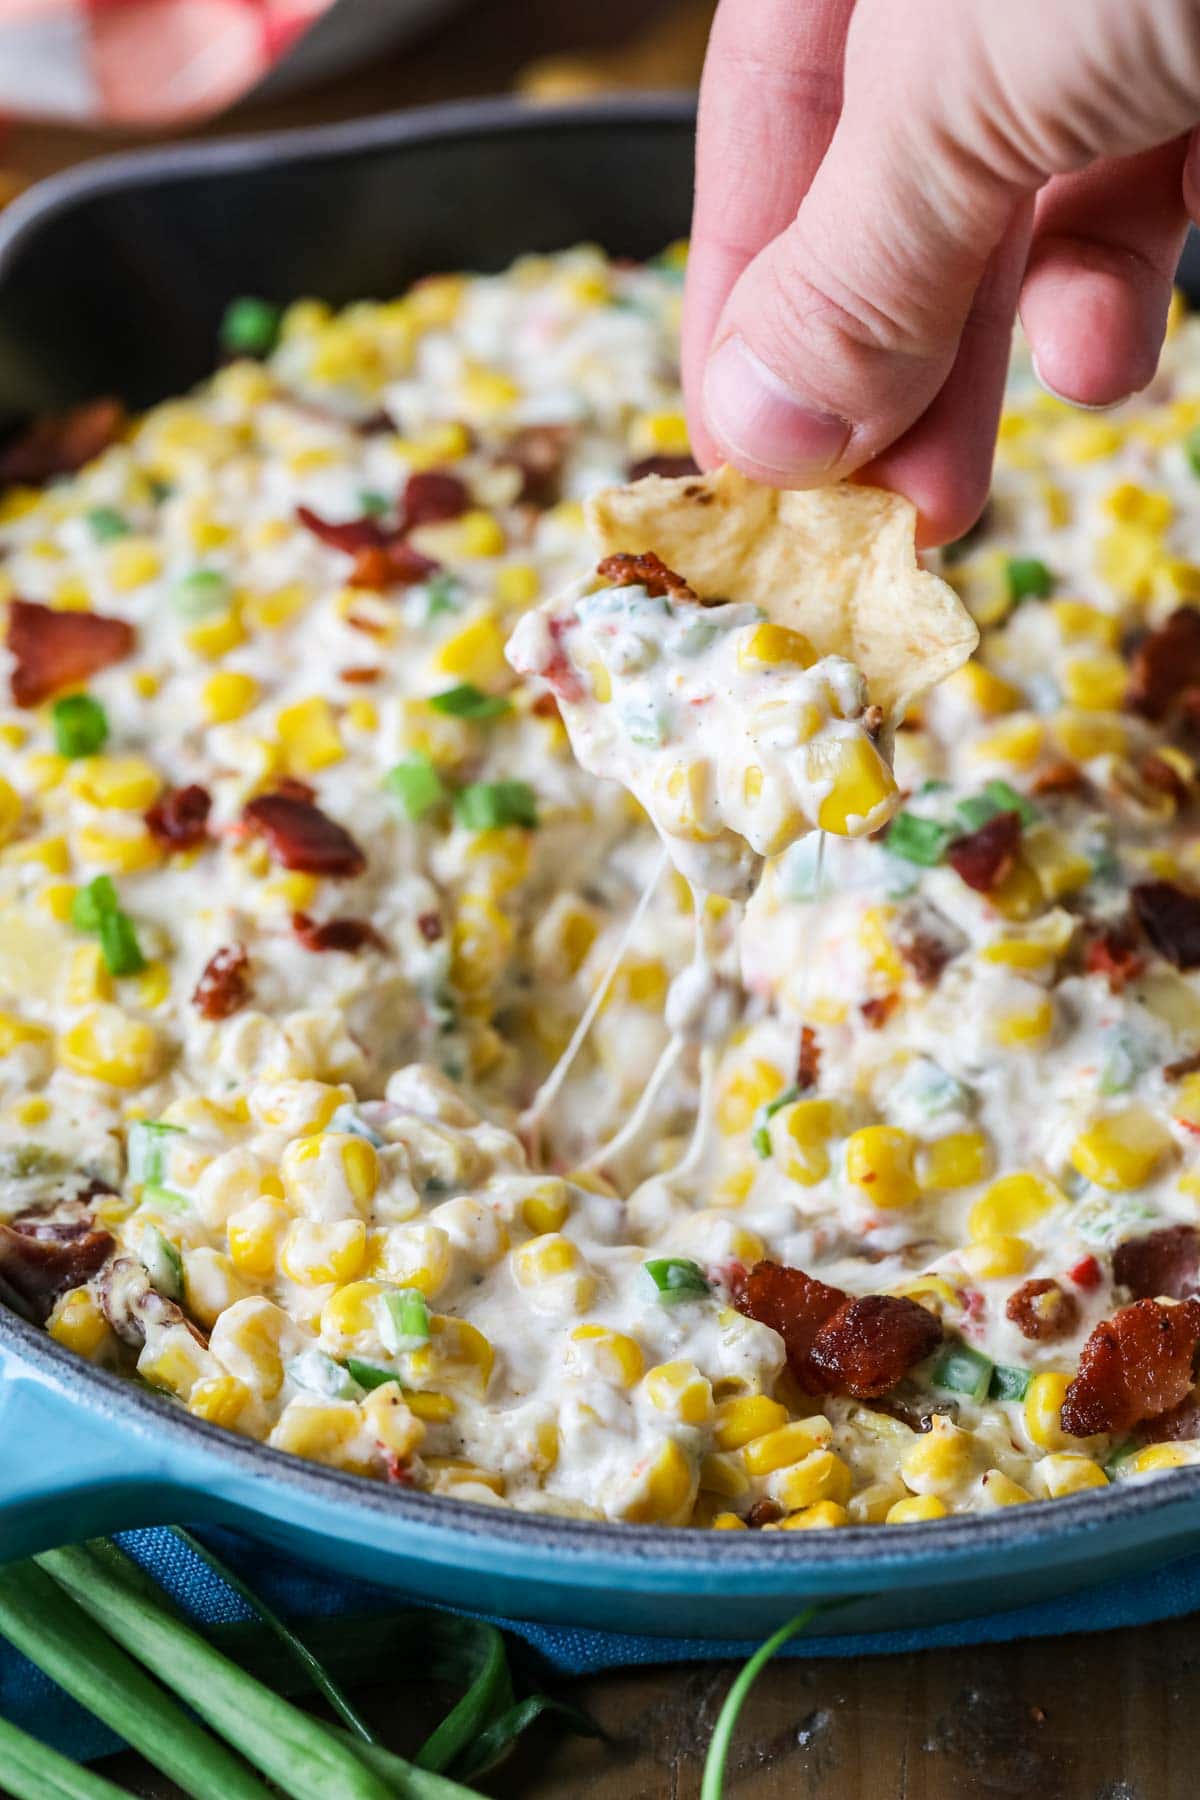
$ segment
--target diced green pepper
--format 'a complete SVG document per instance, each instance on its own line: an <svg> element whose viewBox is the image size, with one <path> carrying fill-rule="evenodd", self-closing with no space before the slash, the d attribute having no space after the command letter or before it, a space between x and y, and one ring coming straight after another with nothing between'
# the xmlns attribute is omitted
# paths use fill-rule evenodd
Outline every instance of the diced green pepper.
<svg viewBox="0 0 1200 1800"><path fill-rule="evenodd" d="M1010 598L1014 604L1026 598L1047 598L1054 589L1054 577L1049 569L1039 558L1007 558L1006 575Z"/></svg>
<svg viewBox="0 0 1200 1800"><path fill-rule="evenodd" d="M508 825L536 828L538 821L536 796L530 784L517 780L470 783L459 791L453 800L456 821L470 830L482 831Z"/></svg>
<svg viewBox="0 0 1200 1800"><path fill-rule="evenodd" d="M991 1359L967 1345L960 1342L951 1344L943 1353L932 1373L932 1384L941 1389L962 1394L978 1402L987 1396L994 1369Z"/></svg>
<svg viewBox="0 0 1200 1800"><path fill-rule="evenodd" d="M940 863L950 842L955 834L952 827L937 820L902 811L895 816L888 827L883 847L891 854L923 867L932 867Z"/></svg>
<svg viewBox="0 0 1200 1800"><path fill-rule="evenodd" d="M101 750L109 735L109 726L104 707L90 695L80 693L62 696L53 703L51 717L56 748L59 754L70 760L95 754Z"/></svg>
<svg viewBox="0 0 1200 1800"><path fill-rule="evenodd" d="M222 348L227 354L252 357L265 357L273 350L277 340L283 311L278 305L257 297L245 296L234 299L227 307L220 325L219 340Z"/></svg>
<svg viewBox="0 0 1200 1800"><path fill-rule="evenodd" d="M449 799L449 793L430 757L423 753L416 753L389 769L384 778L384 787L399 799L410 819L419 820Z"/></svg>
<svg viewBox="0 0 1200 1800"><path fill-rule="evenodd" d="M667 1304L706 1297L710 1292L710 1286L699 1266L693 1260L680 1258L658 1258L647 1261L643 1266L657 1292L660 1302Z"/></svg>

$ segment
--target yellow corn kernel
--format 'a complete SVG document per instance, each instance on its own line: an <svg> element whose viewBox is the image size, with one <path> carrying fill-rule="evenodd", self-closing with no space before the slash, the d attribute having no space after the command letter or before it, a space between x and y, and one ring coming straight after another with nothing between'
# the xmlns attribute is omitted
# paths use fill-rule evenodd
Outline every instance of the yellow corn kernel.
<svg viewBox="0 0 1200 1800"><path fill-rule="evenodd" d="M1070 1450L1077 1442L1063 1430L1060 1416L1064 1397L1072 1379L1063 1369L1044 1369L1040 1375L1035 1375L1025 1396L1024 1413L1026 1431L1040 1450Z"/></svg>
<svg viewBox="0 0 1200 1800"><path fill-rule="evenodd" d="M791 1421L763 1435L757 1435L747 1442L742 1451L742 1460L747 1473L753 1477L763 1476L806 1459L810 1454L827 1449L832 1440L832 1426L822 1414L815 1414L810 1417Z"/></svg>
<svg viewBox="0 0 1200 1800"><path fill-rule="evenodd" d="M1064 419L1055 432L1055 450L1064 461L1071 464L1081 464L1111 456L1119 447L1124 439L1121 426L1107 420L1072 414Z"/></svg>
<svg viewBox="0 0 1200 1800"><path fill-rule="evenodd" d="M828 1174L830 1166L828 1142L842 1124L842 1110L837 1102L809 1097L782 1108L774 1115L769 1127L773 1154L778 1168L787 1178L806 1186L816 1185Z"/></svg>
<svg viewBox="0 0 1200 1800"><path fill-rule="evenodd" d="M606 1011L617 1004L627 1004L659 1010L665 998L669 984L669 973L664 963L658 958L629 958L622 962L611 982L602 1007Z"/></svg>
<svg viewBox="0 0 1200 1800"><path fill-rule="evenodd" d="M1109 1485L1108 1478L1098 1464L1080 1453L1064 1452L1045 1456L1035 1466L1035 1475L1048 1498L1060 1498L1091 1489Z"/></svg>
<svg viewBox="0 0 1200 1800"><path fill-rule="evenodd" d="M62 1035L59 1041L59 1060L74 1073L120 1088L133 1088L147 1082L156 1071L160 1056L160 1041L153 1027L130 1017L115 1006L97 1006L86 1013Z"/></svg>
<svg viewBox="0 0 1200 1800"><path fill-rule="evenodd" d="M327 1221L295 1220L287 1229L280 1249L280 1268L288 1278L302 1285L315 1286L332 1282L351 1283L365 1264L367 1243L366 1224L360 1219L344 1219Z"/></svg>
<svg viewBox="0 0 1200 1800"><path fill-rule="evenodd" d="M739 1500L750 1492L750 1480L739 1457L732 1453L709 1453L702 1459L700 1473L700 1486L703 1491L714 1494L728 1500Z"/></svg>
<svg viewBox="0 0 1200 1800"><path fill-rule="evenodd" d="M1065 1203L1065 1195L1045 1177L1026 1171L1021 1171L1004 1176L993 1182L972 1208L968 1218L968 1232L973 1243L1005 1234L1023 1234L1038 1223L1048 1212Z"/></svg>
<svg viewBox="0 0 1200 1800"><path fill-rule="evenodd" d="M377 1304L388 1285L375 1280L350 1280L324 1302L320 1316L321 1337L339 1350L352 1349L357 1341L365 1338L374 1339L377 1334Z"/></svg>
<svg viewBox="0 0 1200 1800"><path fill-rule="evenodd" d="M185 643L194 654L205 660L217 660L242 644L247 637L238 606L231 606L191 625L184 634Z"/></svg>
<svg viewBox="0 0 1200 1800"><path fill-rule="evenodd" d="M905 978L905 963L893 944L889 929L895 917L895 907L878 906L865 908L858 923L859 943L872 971L891 988L899 986Z"/></svg>
<svg viewBox="0 0 1200 1800"><path fill-rule="evenodd" d="M846 1505L850 1521L857 1524L879 1524L884 1523L891 1508L905 1497L905 1491L898 1476L892 1475L857 1490Z"/></svg>
<svg viewBox="0 0 1200 1800"><path fill-rule="evenodd" d="M276 730L284 750L285 761L289 772L301 776L318 771L342 760L345 750L331 706L325 697L314 696L282 708L276 716Z"/></svg>
<svg viewBox="0 0 1200 1800"><path fill-rule="evenodd" d="M126 593L158 578L162 570L161 559L157 548L148 540L130 536L118 540L111 545L108 555L108 575L111 586L118 593Z"/></svg>
<svg viewBox="0 0 1200 1800"><path fill-rule="evenodd" d="M194 1384L188 1398L188 1410L195 1416L228 1429L233 1429L252 1399L250 1391L240 1380L230 1374L203 1378Z"/></svg>
<svg viewBox="0 0 1200 1800"><path fill-rule="evenodd" d="M291 1220L288 1210L277 1200L264 1195L243 1205L230 1213L226 1221L227 1240L230 1259L239 1273L264 1280L274 1273L277 1265L280 1241Z"/></svg>
<svg viewBox="0 0 1200 1800"><path fill-rule="evenodd" d="M1114 652L1085 657L1068 659L1062 667L1061 678L1064 696L1071 706L1090 711L1108 712L1120 707L1128 680L1128 671L1124 659Z"/></svg>
<svg viewBox="0 0 1200 1800"><path fill-rule="evenodd" d="M459 389L459 398L468 423L489 422L509 411L519 399L521 391L516 382L500 371L476 364L469 367L463 375Z"/></svg>
<svg viewBox="0 0 1200 1800"><path fill-rule="evenodd" d="M340 1219L365 1214L379 1184L379 1159L371 1142L355 1134L323 1131L290 1141L285 1149L279 1166L285 1195L296 1209L315 1219Z"/></svg>
<svg viewBox="0 0 1200 1800"><path fill-rule="evenodd" d="M0 1056L9 1055L22 1044L47 1044L53 1039L53 1032L47 1027L9 1012L0 1012Z"/></svg>
<svg viewBox="0 0 1200 1800"><path fill-rule="evenodd" d="M598 660L593 660L586 667L586 672L593 697L598 704L607 704L612 699L612 683L610 673L603 663Z"/></svg>
<svg viewBox="0 0 1200 1800"><path fill-rule="evenodd" d="M378 708L374 702L362 697L351 699L346 708L345 713L346 721L353 730L363 733L371 733L377 730L380 722Z"/></svg>
<svg viewBox="0 0 1200 1800"><path fill-rule="evenodd" d="M810 777L818 780L832 778L832 787L818 807L817 822L821 829L839 835L857 836L874 829L882 822L883 809L890 807L898 792L893 774L872 743L865 736L833 741L830 745L811 744L808 752Z"/></svg>
<svg viewBox="0 0 1200 1800"><path fill-rule="evenodd" d="M92 596L87 584L77 576L68 576L56 583L52 594L51 603L56 610L71 611L89 611L92 605Z"/></svg>
<svg viewBox="0 0 1200 1800"><path fill-rule="evenodd" d="M1005 1507L1030 1501L1033 1497L1025 1488L998 1469L994 1468L986 1471L981 1479L981 1489L988 1504L995 1507Z"/></svg>
<svg viewBox="0 0 1200 1800"><path fill-rule="evenodd" d="M713 789L711 764L705 760L693 760L686 763L678 763L661 768L655 778L656 821L668 834L696 841L710 841L720 834L711 823Z"/></svg>
<svg viewBox="0 0 1200 1800"><path fill-rule="evenodd" d="M970 1473L973 1461L971 1436L938 1414L933 1420L930 1431L919 1438L917 1442L901 1459L900 1472L907 1486L917 1494L938 1494L951 1490L961 1484Z"/></svg>
<svg viewBox="0 0 1200 1800"><path fill-rule="evenodd" d="M711 1528L715 1530L744 1530L749 1529L745 1522L734 1513L725 1511L716 1514L712 1519Z"/></svg>
<svg viewBox="0 0 1200 1800"><path fill-rule="evenodd" d="M359 1433L361 1424L358 1406L348 1401L316 1401L298 1396L289 1402L271 1433L268 1442L271 1447L335 1466L343 1462L353 1440Z"/></svg>
<svg viewBox="0 0 1200 1800"><path fill-rule="evenodd" d="M232 722L242 717L254 707L259 697L259 685L254 677L241 671L225 670L213 674L205 681L201 694L201 702L204 713L209 722L216 724Z"/></svg>
<svg viewBox="0 0 1200 1800"><path fill-rule="evenodd" d="M68 771L67 784L72 793L89 804L101 808L143 811L152 804L163 786L162 776L142 757L97 755L79 759Z"/></svg>
<svg viewBox="0 0 1200 1800"><path fill-rule="evenodd" d="M461 1458L431 1456L424 1459L426 1468L433 1474L432 1492L440 1494L468 1498L478 1498L481 1489L499 1496L505 1494L506 1478L502 1472L483 1469Z"/></svg>
<svg viewBox="0 0 1200 1800"><path fill-rule="evenodd" d="M572 1272L578 1267L579 1257L575 1244L560 1233L553 1232L531 1239L512 1253L513 1268L518 1281L523 1287L535 1286Z"/></svg>
<svg viewBox="0 0 1200 1800"><path fill-rule="evenodd" d="M41 1095L25 1095L12 1102L10 1112L15 1122L23 1126L31 1126L43 1123L50 1117L52 1109L50 1103Z"/></svg>
<svg viewBox="0 0 1200 1800"><path fill-rule="evenodd" d="M425 1427L408 1406L398 1382L387 1382L370 1392L360 1404L362 1414L376 1440L387 1451L400 1458L407 1458L417 1449L425 1435Z"/></svg>
<svg viewBox="0 0 1200 1800"><path fill-rule="evenodd" d="M466 861L484 865L490 878L491 898L498 898L518 887L528 876L532 862L532 846L530 833L520 826L500 826L483 830L473 836L466 851Z"/></svg>
<svg viewBox="0 0 1200 1800"><path fill-rule="evenodd" d="M95 943L86 943L73 948L67 965L63 996L69 1006L84 1007L96 1001L111 1000L113 993L113 982L99 945Z"/></svg>
<svg viewBox="0 0 1200 1800"><path fill-rule="evenodd" d="M536 1235L558 1232L571 1211L570 1195L565 1183L550 1177L520 1202L521 1221Z"/></svg>
<svg viewBox="0 0 1200 1800"><path fill-rule="evenodd" d="M295 1331L294 1323L281 1307L262 1297L250 1297L236 1302L216 1320L210 1339L211 1352L221 1366L244 1382L253 1393L269 1400L278 1394L285 1380L281 1347Z"/></svg>
<svg viewBox="0 0 1200 1800"><path fill-rule="evenodd" d="M374 1259L373 1268L375 1273L398 1285L417 1288L428 1298L434 1297L444 1285L450 1273L452 1249L448 1233L424 1219L388 1229Z"/></svg>
<svg viewBox="0 0 1200 1800"><path fill-rule="evenodd" d="M697 1485L696 1475L686 1454L673 1439L666 1439L657 1452L645 1459L635 1472L636 1487L633 1497L626 1502L622 1516L632 1523L679 1523L691 1512Z"/></svg>
<svg viewBox="0 0 1200 1800"><path fill-rule="evenodd" d="M968 1186L985 1179L991 1170L991 1151L985 1135L978 1129L949 1134L924 1146L918 1158L918 1178L921 1189L931 1191L951 1191Z"/></svg>
<svg viewBox="0 0 1200 1800"><path fill-rule="evenodd" d="M12 523L35 512L43 502L44 495L42 489L28 486L15 486L6 490L0 498L0 526Z"/></svg>
<svg viewBox="0 0 1200 1800"><path fill-rule="evenodd" d="M948 1515L949 1508L934 1493L909 1496L898 1501L889 1508L885 1516L886 1523L904 1524L942 1518Z"/></svg>
<svg viewBox="0 0 1200 1800"><path fill-rule="evenodd" d="M445 1423L455 1415L457 1408L456 1403L451 1396L435 1392L408 1390L405 1397L410 1410L416 1418L427 1424Z"/></svg>
<svg viewBox="0 0 1200 1800"><path fill-rule="evenodd" d="M1018 688L973 658L953 674L945 684L948 691L959 695L978 712L989 717L1003 715L1020 709L1024 704L1024 696Z"/></svg>
<svg viewBox="0 0 1200 1800"><path fill-rule="evenodd" d="M626 1388L634 1386L642 1377L645 1364L641 1347L632 1337L598 1324L589 1323L576 1326L570 1334L566 1354L566 1366L574 1372L600 1375L604 1379Z"/></svg>
<svg viewBox="0 0 1200 1800"><path fill-rule="evenodd" d="M1128 728L1123 718L1111 712L1089 712L1065 710L1055 714L1052 724L1053 733L1058 746L1067 757L1082 763L1099 756L1122 754L1129 742Z"/></svg>
<svg viewBox="0 0 1200 1800"><path fill-rule="evenodd" d="M110 1338L110 1326L99 1303L89 1288L81 1286L70 1290L62 1296L55 1306L46 1327L50 1335L63 1346L86 1358L92 1359Z"/></svg>
<svg viewBox="0 0 1200 1800"><path fill-rule="evenodd" d="M138 1004L148 1010L155 1010L165 1002L171 991L170 969L166 963L156 960L147 964L137 975L134 990Z"/></svg>
<svg viewBox="0 0 1200 1800"><path fill-rule="evenodd" d="M862 1191L873 1205L887 1209L909 1206L918 1198L920 1192L913 1166L915 1144L911 1134L897 1127L877 1125L863 1128L853 1133L846 1143L846 1178Z"/></svg>
<svg viewBox="0 0 1200 1800"><path fill-rule="evenodd" d="M1183 1445L1165 1442L1148 1446L1138 1452L1131 1460L1132 1472L1139 1474L1155 1473L1189 1465L1193 1459Z"/></svg>
<svg viewBox="0 0 1200 1800"><path fill-rule="evenodd" d="M830 1449L816 1449L791 1466L776 1471L767 1483L769 1496L790 1513L826 1500L843 1507L850 1496L852 1482L850 1470L844 1461Z"/></svg>
<svg viewBox="0 0 1200 1800"><path fill-rule="evenodd" d="M781 1403L764 1394L736 1395L719 1403L715 1414L713 1440L719 1450L736 1450L779 1430L787 1424L787 1410Z"/></svg>
<svg viewBox="0 0 1200 1800"><path fill-rule="evenodd" d="M274 631L289 623L309 606L313 597L312 590L303 583L292 583L271 591L246 594L243 604L244 616L253 628Z"/></svg>
<svg viewBox="0 0 1200 1800"><path fill-rule="evenodd" d="M1031 1246L1020 1236L997 1234L983 1237L960 1250L960 1260L967 1272L979 1279L989 1279L1021 1273L1027 1267L1031 1253Z"/></svg>
<svg viewBox="0 0 1200 1800"><path fill-rule="evenodd" d="M1200 1072L1193 1072L1182 1079L1176 1087L1170 1108L1173 1117L1190 1128L1200 1129Z"/></svg>
<svg viewBox="0 0 1200 1800"><path fill-rule="evenodd" d="M654 456L685 457L691 452L686 419L680 411L655 411L638 415L631 425L628 443L630 456L636 459Z"/></svg>
<svg viewBox="0 0 1200 1800"><path fill-rule="evenodd" d="M988 734L973 741L968 751L975 761L999 762L1019 770L1032 768L1040 758L1043 749L1044 729L1041 720L1027 714L1014 717Z"/></svg>
<svg viewBox="0 0 1200 1800"><path fill-rule="evenodd" d="M495 579L495 599L504 608L523 608L529 606L538 598L540 587L538 571L534 565L526 563L512 563L497 571Z"/></svg>
<svg viewBox="0 0 1200 1800"><path fill-rule="evenodd" d="M416 1388L438 1379L449 1386L464 1386L481 1397L486 1391L494 1363L494 1350L486 1336L466 1320L435 1314L430 1319L431 1343L408 1354L408 1379Z"/></svg>
<svg viewBox="0 0 1200 1800"><path fill-rule="evenodd" d="M212 1364L206 1352L182 1326L148 1342L138 1358L136 1366L138 1374L152 1386L175 1394L186 1402L198 1380L205 1378Z"/></svg>
<svg viewBox="0 0 1200 1800"><path fill-rule="evenodd" d="M1120 619L1114 614L1106 613L1092 604L1075 599L1063 598L1052 600L1047 604L1064 642L1083 640L1097 644L1107 649L1115 649L1120 640Z"/></svg>
<svg viewBox="0 0 1200 1800"><path fill-rule="evenodd" d="M45 886L38 894L38 903L51 917L62 923L68 923L72 917L74 902L77 889L72 883L56 883Z"/></svg>
<svg viewBox="0 0 1200 1800"><path fill-rule="evenodd" d="M514 929L511 922L490 899L478 894L464 893L460 899L451 935L451 972L455 986L467 998L483 995L490 991L507 966L514 939Z"/></svg>
<svg viewBox="0 0 1200 1800"><path fill-rule="evenodd" d="M0 776L0 844L7 843L15 833L21 820L23 808L20 796L8 781Z"/></svg>
<svg viewBox="0 0 1200 1800"><path fill-rule="evenodd" d="M1142 1187L1173 1148L1173 1138L1165 1125L1145 1107L1132 1106L1101 1118L1076 1138L1070 1153L1071 1162L1077 1171L1087 1179L1112 1192Z"/></svg>
<svg viewBox="0 0 1200 1800"><path fill-rule="evenodd" d="M158 844L146 831L121 831L97 824L82 824L76 831L74 837L75 851L80 860L114 873L131 874L153 866L161 860L162 853Z"/></svg>
<svg viewBox="0 0 1200 1800"><path fill-rule="evenodd" d="M1027 1000L1007 1004L999 1009L990 1023L992 1040L1000 1047L1018 1047L1042 1042L1053 1032L1055 1019L1054 1006L1047 996L1031 993Z"/></svg>
<svg viewBox="0 0 1200 1800"><path fill-rule="evenodd" d="M653 1407L686 1424L698 1426L706 1423L713 1412L713 1398L711 1385L693 1362L682 1360L658 1365L644 1376L643 1388Z"/></svg>
<svg viewBox="0 0 1200 1800"><path fill-rule="evenodd" d="M820 1500L791 1513L777 1525L777 1529L787 1531L834 1528L848 1524L851 1518L845 1506L829 1500Z"/></svg>
<svg viewBox="0 0 1200 1800"><path fill-rule="evenodd" d="M1149 490L1132 482L1126 481L1118 484L1104 496L1103 509L1118 522L1136 525L1153 532L1164 532L1174 515L1174 506L1169 494L1160 490Z"/></svg>
<svg viewBox="0 0 1200 1800"><path fill-rule="evenodd" d="M771 668L781 664L808 668L817 660L813 645L800 633L787 627L771 623L764 623L746 629L739 637L737 652L738 666L744 669Z"/></svg>
<svg viewBox="0 0 1200 1800"><path fill-rule="evenodd" d="M38 794L48 793L59 786L64 779L68 766L67 760L55 752L33 751L23 761L23 771L33 791Z"/></svg>
<svg viewBox="0 0 1200 1800"><path fill-rule="evenodd" d="M785 1088L785 1076L776 1066L761 1059L755 1059L747 1066L742 1066L728 1079L717 1100L716 1117L719 1131L724 1135L736 1135L749 1129L759 1108L777 1097Z"/></svg>
<svg viewBox="0 0 1200 1800"><path fill-rule="evenodd" d="M502 554L506 546L506 538L502 525L492 513L481 509L474 509L447 523L422 527L412 535L417 545L437 560L449 562L461 558L466 559L489 558Z"/></svg>

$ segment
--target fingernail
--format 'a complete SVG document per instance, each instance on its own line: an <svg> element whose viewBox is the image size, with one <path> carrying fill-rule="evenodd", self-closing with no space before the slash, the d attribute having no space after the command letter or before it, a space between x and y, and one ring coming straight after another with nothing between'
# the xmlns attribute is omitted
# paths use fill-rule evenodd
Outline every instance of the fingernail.
<svg viewBox="0 0 1200 1800"><path fill-rule="evenodd" d="M1039 386L1050 396L1074 408L1090 412L1103 413L1123 404L1131 395L1126 393L1109 402L1088 403L1063 394L1051 384L1042 371L1036 353L1031 353L1031 363L1034 376Z"/></svg>
<svg viewBox="0 0 1200 1800"><path fill-rule="evenodd" d="M704 410L711 432L737 459L794 480L810 479L830 470L838 461L851 434L851 425L840 417L808 406L766 366L739 335L727 338L710 357L704 376Z"/></svg>

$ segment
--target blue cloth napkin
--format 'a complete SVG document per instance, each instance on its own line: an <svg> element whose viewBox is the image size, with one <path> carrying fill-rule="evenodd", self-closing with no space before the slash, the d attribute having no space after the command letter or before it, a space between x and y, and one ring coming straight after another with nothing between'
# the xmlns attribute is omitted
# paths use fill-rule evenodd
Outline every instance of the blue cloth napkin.
<svg viewBox="0 0 1200 1800"><path fill-rule="evenodd" d="M1200 1610L1200 1556L1189 1556L1151 1573L1092 1588L1075 1595L998 1614L920 1629L865 1635L804 1636L789 1643L780 1654L795 1657L883 1655L1112 1629L1177 1617ZM402 1603L394 1593L376 1586L334 1578L278 1554L240 1533L210 1528L199 1535L267 1601L291 1620L392 1609ZM555 1669L571 1675L614 1667L747 1657L758 1645L754 1642L677 1640L548 1627L497 1620L537 1649ZM119 1750L120 1742L12 1648L0 1642L0 1714L80 1762ZM252 1618L244 1602L172 1534L160 1529L124 1533L119 1540L202 1625Z"/></svg>

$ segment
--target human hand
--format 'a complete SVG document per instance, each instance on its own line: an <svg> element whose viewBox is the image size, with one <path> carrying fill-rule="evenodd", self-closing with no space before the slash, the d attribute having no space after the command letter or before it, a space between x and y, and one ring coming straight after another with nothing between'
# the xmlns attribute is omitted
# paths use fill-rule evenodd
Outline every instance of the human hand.
<svg viewBox="0 0 1200 1800"><path fill-rule="evenodd" d="M1017 303L1042 383L1081 406L1110 405L1149 382L1161 347L1174 272L1189 218L1200 214L1200 0L722 0L712 31L701 92L696 198L684 320L684 375L695 450L706 467L725 459L770 485L804 487L854 474L908 494L920 510L922 542L942 542L967 530L985 501Z"/></svg>

